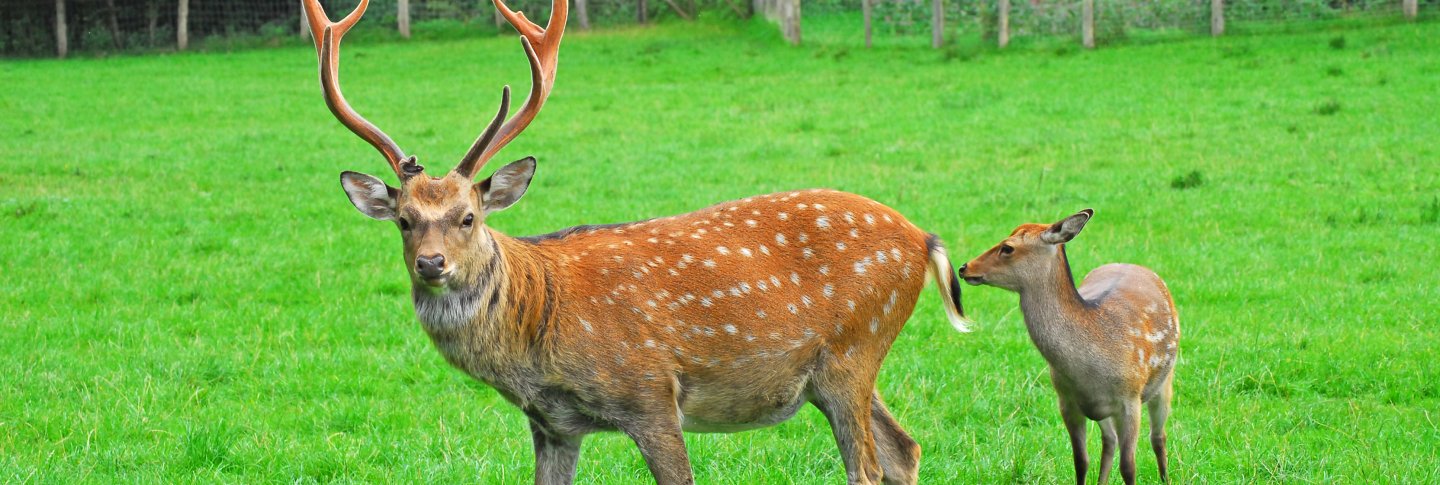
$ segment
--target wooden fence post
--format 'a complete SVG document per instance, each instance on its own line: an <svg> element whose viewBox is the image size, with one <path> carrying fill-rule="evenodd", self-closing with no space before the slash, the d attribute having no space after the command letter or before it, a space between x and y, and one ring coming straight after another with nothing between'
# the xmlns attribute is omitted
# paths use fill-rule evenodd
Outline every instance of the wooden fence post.
<svg viewBox="0 0 1440 485"><path fill-rule="evenodd" d="M871 48L872 44L872 0L862 0L862 9L864 21L864 40L866 49Z"/></svg>
<svg viewBox="0 0 1440 485"><path fill-rule="evenodd" d="M1406 18L1412 20L1416 19L1418 12L1418 7L1417 0L1403 0L1402 5L1402 9Z"/></svg>
<svg viewBox="0 0 1440 485"><path fill-rule="evenodd" d="M1092 49L1095 47L1095 35L1094 0L1082 0L1082 43L1085 48Z"/></svg>
<svg viewBox="0 0 1440 485"><path fill-rule="evenodd" d="M575 13L581 30L590 30L590 21L588 15L588 0L574 0Z"/></svg>
<svg viewBox="0 0 1440 485"><path fill-rule="evenodd" d="M1224 34L1225 26L1224 11L1223 0L1211 0L1211 35L1217 37Z"/></svg>
<svg viewBox="0 0 1440 485"><path fill-rule="evenodd" d="M407 39L411 37L411 25L409 0L397 0L397 21L399 33L402 37Z"/></svg>
<svg viewBox="0 0 1440 485"><path fill-rule="evenodd" d="M648 23L648 7L647 0L638 0L637 17L637 23L644 24Z"/></svg>
<svg viewBox="0 0 1440 485"><path fill-rule="evenodd" d="M793 45L801 45L801 0L782 0L782 19L785 38Z"/></svg>
<svg viewBox="0 0 1440 485"><path fill-rule="evenodd" d="M1010 0L999 0L999 4L998 21L999 25L998 32L998 46L1002 48L1006 47L1010 40L1009 22L1010 4Z"/></svg>
<svg viewBox="0 0 1440 485"><path fill-rule="evenodd" d="M65 4L65 0L56 0L55 4L56 10L55 32L57 55L60 59L68 56L68 31L66 19Z"/></svg>
<svg viewBox="0 0 1440 485"><path fill-rule="evenodd" d="M938 49L943 45L944 39L944 19L943 0L932 0L932 47Z"/></svg>
<svg viewBox="0 0 1440 485"><path fill-rule="evenodd" d="M118 9L115 4L114 0L105 0L106 9L107 25L111 35L113 45L116 50L124 50L125 45L123 33L120 30L118 23Z"/></svg>
<svg viewBox="0 0 1440 485"><path fill-rule="evenodd" d="M177 48L182 51L188 49L189 37L188 28L189 6L189 0L179 0L177 12Z"/></svg>

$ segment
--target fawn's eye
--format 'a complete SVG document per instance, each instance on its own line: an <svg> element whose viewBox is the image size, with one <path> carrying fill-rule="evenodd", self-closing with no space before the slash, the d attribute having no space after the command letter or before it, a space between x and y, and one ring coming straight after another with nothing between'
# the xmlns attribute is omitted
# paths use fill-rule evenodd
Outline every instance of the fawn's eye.
<svg viewBox="0 0 1440 485"><path fill-rule="evenodd" d="M467 214L462 222L462 227L466 228L470 228L473 224L474 218L473 214Z"/></svg>
<svg viewBox="0 0 1440 485"><path fill-rule="evenodd" d="M399 218L399 224L402 231L410 231L411 226L408 220L404 218Z"/></svg>
<svg viewBox="0 0 1440 485"><path fill-rule="evenodd" d="M1009 256L1014 252L1014 248L1007 244L1001 246L1000 250L1000 254L1005 256Z"/></svg>

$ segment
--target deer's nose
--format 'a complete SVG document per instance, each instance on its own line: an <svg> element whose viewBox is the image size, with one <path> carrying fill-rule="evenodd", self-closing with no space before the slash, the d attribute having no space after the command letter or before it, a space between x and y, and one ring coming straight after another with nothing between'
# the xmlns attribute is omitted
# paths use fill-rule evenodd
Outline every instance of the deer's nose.
<svg viewBox="0 0 1440 485"><path fill-rule="evenodd" d="M959 268L958 273L963 276L966 272L968 267L968 263L964 264L961 264L963 265Z"/></svg>
<svg viewBox="0 0 1440 485"><path fill-rule="evenodd" d="M416 259L416 270L418 274L427 279L435 279L441 276L445 267L445 259L443 255L437 254L428 256L418 256Z"/></svg>

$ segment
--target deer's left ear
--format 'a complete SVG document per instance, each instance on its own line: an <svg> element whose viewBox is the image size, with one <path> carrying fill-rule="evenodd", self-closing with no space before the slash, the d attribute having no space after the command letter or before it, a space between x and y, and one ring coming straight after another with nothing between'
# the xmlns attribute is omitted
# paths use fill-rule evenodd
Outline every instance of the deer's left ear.
<svg viewBox="0 0 1440 485"><path fill-rule="evenodd" d="M534 157L529 157L513 162L499 169L489 177L475 185L475 189L479 192L483 211L488 214L508 208L520 199L526 191L533 177L536 167L536 161Z"/></svg>
<svg viewBox="0 0 1440 485"><path fill-rule="evenodd" d="M1068 242L1080 233L1088 221L1093 215L1093 209L1085 209L1054 224L1040 235L1042 241L1049 244L1060 244Z"/></svg>

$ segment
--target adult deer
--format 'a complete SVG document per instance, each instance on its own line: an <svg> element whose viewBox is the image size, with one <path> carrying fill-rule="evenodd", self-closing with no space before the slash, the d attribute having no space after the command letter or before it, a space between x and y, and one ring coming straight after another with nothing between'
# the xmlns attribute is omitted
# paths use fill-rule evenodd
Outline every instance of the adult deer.
<svg viewBox="0 0 1440 485"><path fill-rule="evenodd" d="M1176 309L1166 284L1152 271L1139 265L1106 264L1088 273L1077 290L1064 248L1083 228L1094 213L1089 208L1053 224L1024 224L1002 242L961 267L960 274L971 285L987 284L1017 292L1029 335L1049 365L1063 420L1070 435L1077 483L1084 485L1088 466L1085 418L1098 421L1102 432L1102 453L1099 483L1107 483L1117 441L1121 452L1121 475L1127 485L1135 482L1135 449L1138 439L1141 404L1147 405L1150 417L1150 438L1162 481L1167 480L1164 426L1171 409L1173 367L1176 361L1180 331Z"/></svg>
<svg viewBox="0 0 1440 485"><path fill-rule="evenodd" d="M859 196L824 189L765 195L713 206L693 213L623 224L571 228L543 236L511 238L485 225L488 216L515 203L528 188L536 166L533 157L511 163L478 184L471 181L480 168L534 119L553 86L568 2L554 0L549 25L543 29L495 0L496 7L518 30L532 70L531 93L520 113L508 121L508 87L497 115L454 170L441 177L430 177L385 134L350 108L341 94L338 79L339 41L364 12L365 0L345 19L331 24L316 0L304 0L319 54L321 82L328 106L339 120L383 154L401 183L396 189L369 175L344 172L341 185L357 209L374 219L394 221L401 231L415 308L422 326L449 363L493 387L529 417L537 460L536 483L571 483L583 435L615 429L634 439L656 481L667 485L693 481L681 430L727 432L782 423L809 401L828 417L851 483L914 483L920 449L887 411L874 386L880 364L913 309L928 272L940 284L944 309L953 326L964 329L958 284L941 244L888 207Z"/></svg>

